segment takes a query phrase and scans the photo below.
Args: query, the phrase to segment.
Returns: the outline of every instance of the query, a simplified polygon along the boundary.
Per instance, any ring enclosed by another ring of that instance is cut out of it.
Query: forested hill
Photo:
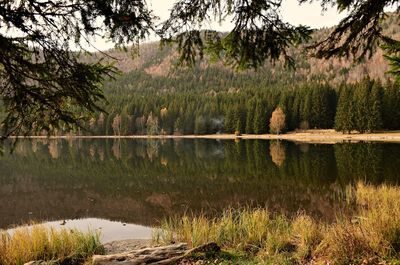
[[[273,110],[279,106],[284,110],[286,117],[286,130],[293,130],[299,128],[331,128],[335,127],[339,130],[356,130],[364,132],[380,129],[397,129],[400,118],[397,88],[387,81],[389,76],[385,75],[388,66],[380,49],[370,58],[355,65],[351,59],[340,59],[320,60],[306,56],[303,49],[295,49],[291,50],[296,62],[296,70],[286,69],[282,63],[267,63],[261,69],[237,72],[219,62],[214,64],[205,59],[192,68],[180,68],[175,66],[177,54],[173,48],[159,49],[159,43],[141,45],[139,57],[133,58],[129,53],[114,51],[107,52],[113,57],[118,58],[117,67],[124,73],[114,81],[107,82],[103,87],[109,102],[105,108],[108,114],[100,113],[89,122],[93,134],[119,135],[144,134],[189,134],[232,133],[236,131],[243,133],[265,133],[269,131],[269,121]],[[396,37],[400,37],[400,26],[392,15],[384,25],[384,32]],[[350,90],[345,96],[351,96],[354,102],[350,105],[339,101],[341,91]],[[330,29],[322,29],[314,33],[314,39],[321,39],[329,33]],[[372,110],[366,106],[372,105],[372,101],[378,101],[375,114],[363,112]],[[377,117],[375,121],[355,121],[367,115]],[[337,116],[343,117],[352,116],[348,121],[336,121]],[[372,92],[372,87],[380,87],[376,91]],[[379,99],[371,99],[373,94]],[[337,104],[347,104],[345,108]],[[357,109],[357,114],[351,113]],[[365,80],[368,76],[371,80]]]
[[[349,83],[360,81],[367,75],[374,79],[385,79],[385,73],[388,68],[387,63],[383,57],[383,52],[379,48],[373,56],[360,63],[354,63],[351,59],[339,59],[335,58],[328,60],[316,59],[305,55],[303,49],[299,48],[291,51],[296,61],[296,70],[289,71],[280,63],[273,65],[267,63],[263,68],[256,71],[251,71],[239,72],[239,76],[248,76],[252,78],[260,76],[265,77],[270,77],[270,80],[291,82],[295,81],[318,80],[322,78],[326,81],[338,83],[344,82]],[[146,74],[150,77],[159,77],[176,78],[177,76],[175,64],[177,55],[173,48],[168,48],[160,49],[158,41],[141,45],[139,56],[133,56],[128,52],[111,50],[106,52],[112,57],[118,59],[116,64],[119,69],[125,73],[125,77],[129,79],[129,76],[137,74],[138,72]],[[206,71],[210,68],[225,72],[228,75],[233,73],[232,69],[224,66],[220,63],[211,63],[206,59],[197,65],[194,70],[183,71],[179,68],[178,72],[184,75],[192,75],[194,71],[201,76],[201,73]],[[388,18],[386,22],[383,26],[385,33],[395,37],[400,37],[400,26],[395,17],[393,16]],[[313,35],[314,39],[318,40],[326,37],[331,29],[325,28],[316,31]]]

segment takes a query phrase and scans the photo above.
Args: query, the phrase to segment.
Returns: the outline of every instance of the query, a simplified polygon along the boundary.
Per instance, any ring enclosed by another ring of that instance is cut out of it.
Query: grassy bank
[[[302,214],[290,219],[284,216],[271,214],[267,209],[259,209],[227,210],[219,217],[212,219],[202,216],[186,216],[165,221],[161,230],[157,230],[154,235],[155,240],[162,243],[168,243],[172,241],[182,241],[194,246],[209,242],[217,242],[226,252],[220,258],[218,262],[225,262],[257,264],[259,263],[276,264],[400,264],[400,188],[383,185],[378,187],[359,184],[354,188],[349,189],[347,196],[348,203],[355,207],[354,215],[350,217],[340,216],[334,224],[320,223],[306,215]]]
[[[318,221],[304,214],[299,214],[292,218],[274,214],[263,208],[235,210],[231,209],[214,218],[210,218],[204,215],[196,216],[188,215],[167,220],[154,233],[154,241],[163,244],[174,242],[185,242],[194,247],[211,242],[215,242],[224,249],[222,253],[211,257],[193,257],[191,261],[199,261],[214,264],[400,264],[400,188],[384,185],[377,187],[361,184],[347,188],[346,197],[349,207],[354,208],[352,216],[338,216],[336,222],[329,224]],[[82,264],[94,254],[101,254],[104,250],[96,233],[83,233],[75,230],[65,229],[57,230],[38,225],[16,229],[12,233],[0,232],[0,265],[19,265],[32,260],[41,260],[52,261],[56,264]]]
[[[0,265],[19,265],[31,261],[41,260],[52,261],[56,264],[81,264],[88,258],[95,254],[100,254],[104,251],[99,239],[98,233],[83,233],[76,230],[64,229],[53,229],[38,225],[28,227],[18,228],[11,233],[7,232],[0,232]]]

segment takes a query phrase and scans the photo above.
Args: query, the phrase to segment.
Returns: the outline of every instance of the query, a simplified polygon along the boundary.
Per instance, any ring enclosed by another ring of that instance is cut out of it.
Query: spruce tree
[[[295,91],[294,99],[292,109],[292,113],[291,118],[289,122],[290,124],[288,127],[292,129],[292,130],[298,128],[300,123],[300,111],[301,101],[302,99],[300,93],[297,91]]]
[[[400,129],[400,88],[396,83],[392,83],[387,85],[384,91],[382,109],[383,124],[384,128],[389,129],[396,130]]]
[[[256,103],[254,121],[254,131],[256,134],[260,134],[268,132],[267,131],[267,118],[265,106],[261,100],[257,100]]]
[[[224,124],[224,128],[225,132],[229,133],[233,133],[235,129],[236,125],[235,120],[235,109],[231,107],[229,107],[225,115]]]
[[[370,113],[368,121],[368,131],[373,132],[374,130],[378,130],[382,128],[383,124],[382,119],[382,102],[383,92],[382,87],[380,83],[375,82],[372,88],[370,96]]]
[[[293,91],[287,91],[287,92],[282,94],[279,105],[280,106],[279,108],[285,113],[285,117],[286,121],[289,121],[292,119],[294,95],[293,97]],[[286,122],[285,122],[285,128],[280,129],[283,130],[293,130],[296,129],[292,127]],[[276,110],[270,114],[272,115]]]
[[[347,87],[342,87],[340,91],[340,94],[335,118],[335,122],[334,127],[336,131],[338,131],[350,133],[354,128],[354,111],[352,99],[352,91]]]
[[[369,117],[371,113],[370,102],[370,93],[372,85],[372,81],[368,79],[364,79],[360,84],[358,84],[354,92],[355,106],[355,128],[358,132],[363,133],[367,131],[368,129],[368,123]]]
[[[303,103],[302,101],[300,116],[301,118],[301,122],[307,126],[303,126],[308,128],[301,128],[303,129],[307,129],[311,128],[310,123],[311,102],[311,97],[310,93],[306,93],[304,99]]]
[[[334,116],[336,105],[335,99],[332,95],[331,90],[328,86],[316,85],[311,89],[311,98],[310,123],[313,128],[323,129],[332,128],[333,124]]]
[[[239,105],[236,106],[235,115],[235,132],[243,133],[245,131],[246,125],[246,113],[244,109]]]
[[[255,107],[254,100],[250,100],[248,104],[247,105],[246,119],[246,123],[245,130],[246,134],[253,134],[254,132],[254,125]]]

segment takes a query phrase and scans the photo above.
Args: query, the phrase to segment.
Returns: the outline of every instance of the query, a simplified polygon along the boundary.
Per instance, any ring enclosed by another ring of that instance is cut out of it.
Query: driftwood
[[[48,261],[39,260],[37,261],[31,261],[24,264],[25,265],[55,265],[66,264],[70,264],[67,259],[65,262],[61,262],[56,260]]]
[[[206,244],[192,249],[188,249],[187,244],[182,243],[173,245],[158,247],[138,249],[123,253],[118,254],[104,255],[97,255],[93,257],[93,265],[142,265],[146,264],[151,265],[165,265],[177,262],[185,258],[197,253],[207,253],[211,252],[213,253],[221,251],[217,244],[213,243]]]

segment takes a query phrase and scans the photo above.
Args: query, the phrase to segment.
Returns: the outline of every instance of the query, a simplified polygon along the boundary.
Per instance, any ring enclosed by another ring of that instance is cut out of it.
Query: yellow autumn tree
[[[270,121],[270,129],[271,133],[273,133],[280,134],[285,127],[285,121],[286,117],[283,111],[280,107],[277,107],[273,112]]]

